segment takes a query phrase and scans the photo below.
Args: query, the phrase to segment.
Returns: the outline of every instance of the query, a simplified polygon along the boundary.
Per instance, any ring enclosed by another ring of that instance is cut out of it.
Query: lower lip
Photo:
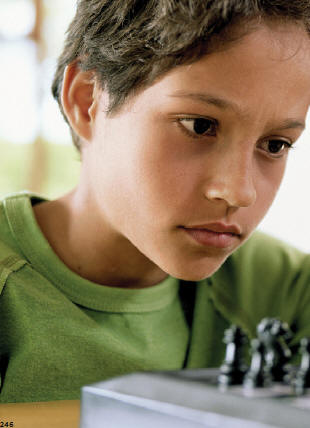
[[[197,242],[202,245],[210,247],[223,248],[227,248],[235,245],[238,239],[238,235],[230,233],[219,233],[204,229],[190,229],[184,228],[185,231]]]

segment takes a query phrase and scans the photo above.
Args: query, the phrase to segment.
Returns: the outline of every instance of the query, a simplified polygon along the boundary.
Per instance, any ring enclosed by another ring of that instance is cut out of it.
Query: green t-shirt
[[[255,334],[256,325],[264,316],[276,316],[289,323],[296,333],[295,341],[304,336],[310,336],[310,256],[305,254],[263,234],[257,233],[228,259],[218,272],[208,279],[185,286],[195,288],[196,296],[193,308],[193,320],[191,329],[187,323],[179,293],[180,280],[170,277],[160,284],[144,289],[125,289],[99,285],[82,278],[67,268],[53,251],[37,225],[31,206],[43,199],[23,193],[5,199],[0,205],[0,371],[1,380],[0,402],[42,401],[79,398],[81,386],[118,375],[141,370],[159,370],[217,366],[221,364],[225,348],[222,340],[224,331],[230,323],[238,323],[252,338]]]

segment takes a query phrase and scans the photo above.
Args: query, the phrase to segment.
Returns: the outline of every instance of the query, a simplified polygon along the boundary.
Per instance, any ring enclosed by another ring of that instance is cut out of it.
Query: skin
[[[81,176],[78,186],[69,194],[57,200],[39,204],[33,208],[40,227],[56,253],[71,270],[92,281],[109,286],[136,288],[153,286],[169,275],[187,280],[199,280],[213,274],[233,251],[246,241],[265,215],[275,196],[284,174],[288,152],[287,143],[295,142],[301,134],[310,101],[310,50],[308,34],[296,24],[275,24],[271,27],[261,24],[259,28],[228,48],[205,57],[191,65],[176,68],[160,78],[151,86],[132,97],[113,115],[107,115],[108,94],[100,89],[91,73],[83,73],[73,64],[66,68],[62,98],[63,106],[72,127],[83,141]],[[220,248],[198,244],[184,229],[213,222],[236,225],[241,230],[228,247]],[[197,137],[193,131],[194,118],[206,118],[207,132]],[[270,153],[270,140],[282,140],[284,144],[279,143],[279,153]]]

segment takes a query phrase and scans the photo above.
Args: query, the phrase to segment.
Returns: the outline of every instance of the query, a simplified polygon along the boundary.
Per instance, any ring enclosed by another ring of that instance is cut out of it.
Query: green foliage
[[[65,193],[71,189],[77,184],[80,167],[79,155],[71,145],[64,145],[42,142],[40,149],[44,160],[39,166],[36,162],[35,148],[33,144],[26,144],[24,145],[0,142],[0,197],[23,190],[35,191],[48,198],[55,198]],[[36,183],[36,189],[32,189],[30,185],[33,172],[32,168],[38,168],[41,178],[40,183]]]

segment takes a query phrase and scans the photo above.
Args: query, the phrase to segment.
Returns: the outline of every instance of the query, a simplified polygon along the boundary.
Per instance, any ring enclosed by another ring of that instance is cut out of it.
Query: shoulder
[[[266,294],[278,293],[278,296],[286,292],[287,293],[294,291],[295,293],[303,287],[307,287],[310,293],[310,255],[303,252],[285,242],[261,232],[255,232],[249,240],[233,254],[228,258],[226,268],[235,279],[237,288],[244,290],[249,290],[255,288],[255,296],[259,291],[260,295]]]
[[[2,292],[10,274],[21,269],[27,262],[19,247],[15,234],[12,228],[12,221],[16,218],[22,218],[24,214],[23,211],[23,206],[26,204],[31,204],[30,199],[32,195],[27,192],[20,192],[15,194],[9,195],[0,201],[0,296]]]
[[[229,263],[235,266],[235,270],[242,268],[243,273],[250,277],[254,275],[256,276],[260,273],[264,272],[270,275],[285,276],[307,266],[310,271],[310,255],[303,252],[281,240],[261,232],[255,232],[246,243],[235,252],[229,259]]]
[[[16,252],[11,248],[0,240],[0,297],[9,276],[14,272],[18,271],[28,263],[21,255]]]
[[[246,324],[251,325],[254,332],[257,323],[264,317],[277,317],[291,324],[304,317],[302,324],[310,326],[310,256],[280,240],[260,232],[255,232],[248,241],[226,260],[226,261],[213,277],[215,297],[221,304],[229,320],[231,312],[235,314],[235,319],[244,318]]]

